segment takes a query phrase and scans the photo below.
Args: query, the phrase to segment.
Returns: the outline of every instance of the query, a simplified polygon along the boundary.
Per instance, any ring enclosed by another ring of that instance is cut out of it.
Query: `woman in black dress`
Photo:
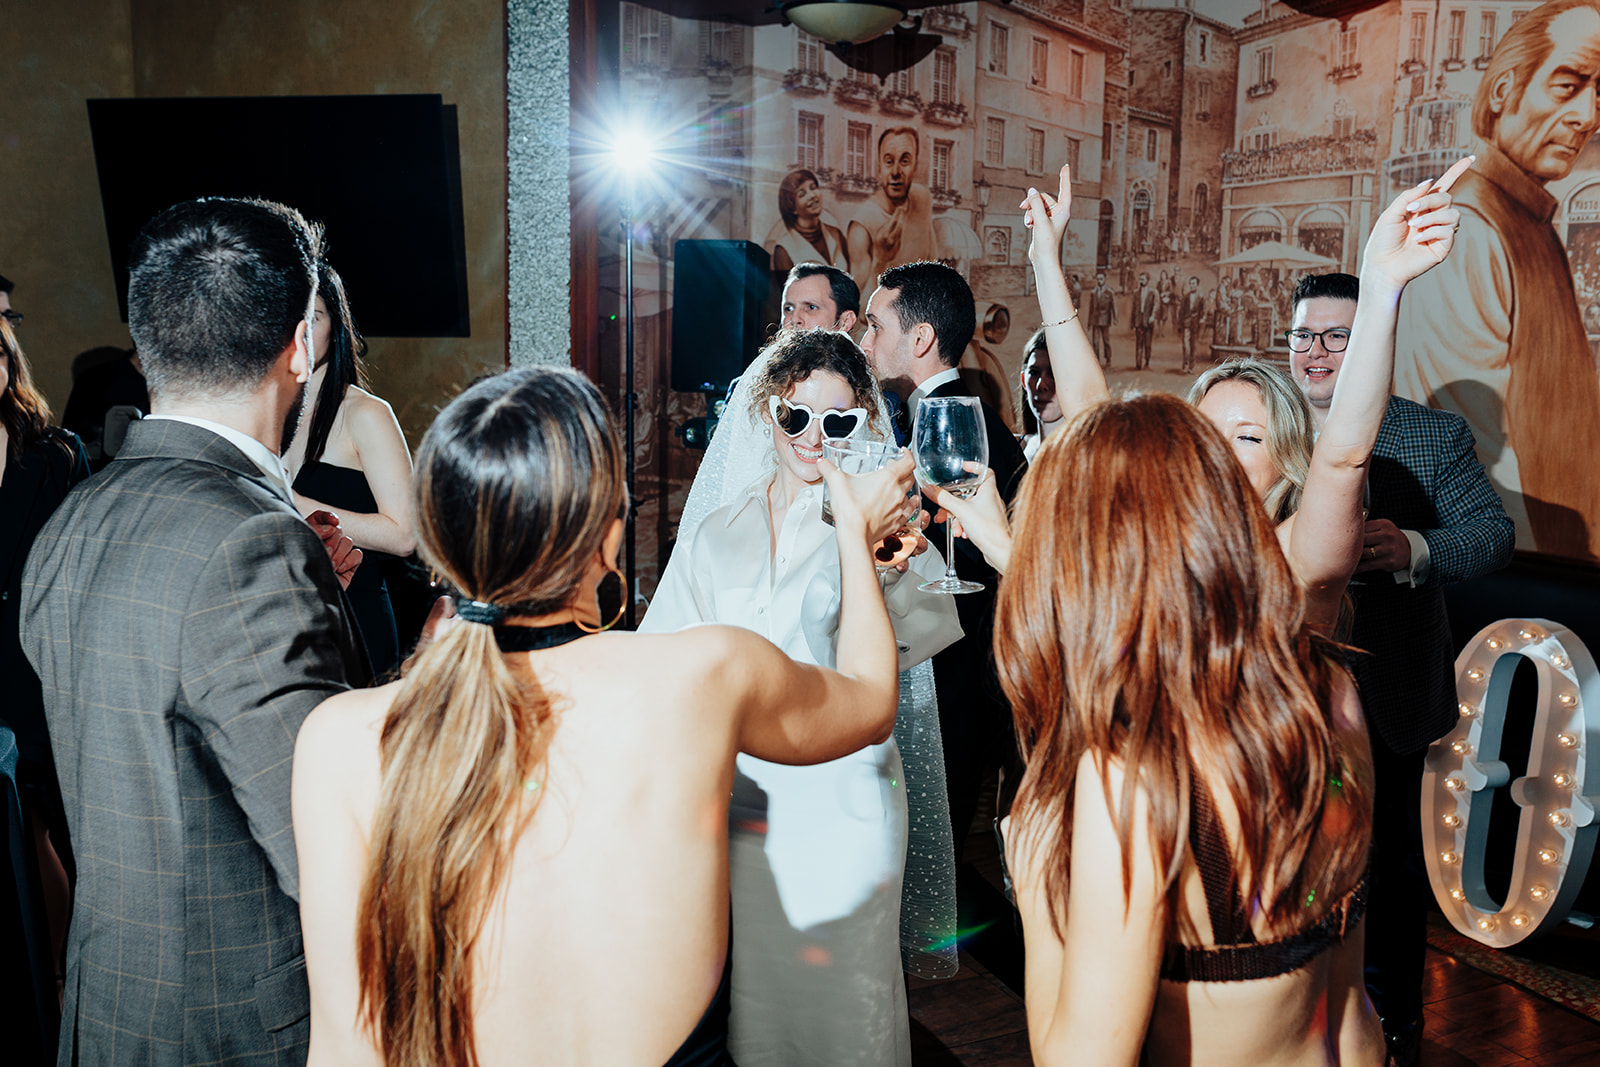
[[[285,458],[293,477],[296,506],[304,516],[325,508],[338,514],[345,532],[366,554],[347,591],[376,678],[398,667],[400,657],[395,618],[381,568],[384,556],[409,556],[414,549],[414,524],[410,490],[412,459],[402,431],[389,404],[367,390],[363,360],[367,344],[356,327],[340,276],[329,264],[320,264],[312,343],[315,367],[308,388],[315,399]]]
[[[39,681],[20,646],[20,588],[26,557],[41,528],[72,487],[89,473],[87,457],[77,436],[49,425],[50,411],[43,397],[33,386],[27,362],[8,321],[0,317],[0,580],[0,685],[5,691],[0,723],[13,731],[19,751],[16,777],[36,845],[56,967],[61,966],[70,896],[71,856],[47,730]]]

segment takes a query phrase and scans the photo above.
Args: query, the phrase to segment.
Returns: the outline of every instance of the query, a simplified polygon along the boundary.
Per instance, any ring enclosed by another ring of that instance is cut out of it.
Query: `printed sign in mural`
[[[846,268],[864,291],[885,266],[920,258],[942,259],[966,273],[977,296],[980,334],[967,360],[1012,412],[1023,343],[1038,322],[1019,203],[1030,186],[1052,189],[1061,162],[1073,164],[1073,226],[1062,255],[1075,289],[1111,311],[1100,338],[1116,385],[1186,391],[1185,338],[1198,349],[1196,366],[1248,353],[1285,360],[1292,285],[1305,272],[1357,271],[1364,240],[1381,205],[1472,151],[1480,161],[1455,189],[1465,216],[1452,260],[1410,287],[1402,305],[1396,392],[1468,417],[1483,461],[1517,524],[1519,548],[1571,559],[1600,561],[1600,380],[1600,150],[1589,142],[1600,121],[1593,84],[1600,73],[1600,1],[1393,0],[1330,20],[1269,0],[1195,0],[1159,6],[1127,0],[1017,0],[919,9],[920,33],[938,38],[905,70],[863,73],[799,29],[678,19],[644,6],[622,3],[622,74],[629,99],[662,128],[690,131],[692,164],[657,208],[658,249],[679,238],[738,238],[762,243],[779,271],[809,258]]]

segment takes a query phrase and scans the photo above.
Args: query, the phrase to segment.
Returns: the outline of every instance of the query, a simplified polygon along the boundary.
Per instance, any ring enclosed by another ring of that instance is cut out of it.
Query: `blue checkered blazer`
[[[1366,651],[1352,663],[1370,725],[1385,746],[1400,754],[1418,752],[1447,731],[1456,717],[1452,643],[1442,587],[1504,567],[1513,557],[1514,528],[1477,457],[1471,430],[1463,418],[1392,396],[1379,433],[1369,475],[1370,519],[1388,519],[1401,529],[1419,532],[1427,541],[1431,563],[1426,582],[1416,588],[1394,582],[1389,574],[1366,574],[1350,586],[1356,608],[1351,644]]]
[[[69,944],[59,1065],[287,1067],[306,1063],[309,1003],[297,902],[297,864],[290,818],[290,773],[296,732],[313,706],[365,675],[365,664],[326,551],[286,498],[235,447],[208,430],[172,420],[134,423],[115,462],[72,492],[41,533],[23,574],[23,646],[39,675],[78,873]]]

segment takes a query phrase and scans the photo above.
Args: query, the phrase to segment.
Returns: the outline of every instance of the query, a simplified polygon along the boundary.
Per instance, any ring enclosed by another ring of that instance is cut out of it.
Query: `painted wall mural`
[[[762,243],[779,269],[808,258],[845,267],[865,290],[884,266],[925,257],[948,261],[967,275],[977,296],[980,333],[966,360],[1013,413],[1022,346],[1038,319],[1019,204],[1029,186],[1051,187],[1061,162],[1071,162],[1076,181],[1065,267],[1085,292],[1103,275],[1118,311],[1108,337],[1113,385],[1185,391],[1179,311],[1192,279],[1202,298],[1199,362],[1252,353],[1285,360],[1290,290],[1302,273],[1357,269],[1366,236],[1382,204],[1472,150],[1480,162],[1456,190],[1466,214],[1452,260],[1411,287],[1403,303],[1396,392],[1466,415],[1482,458],[1517,523],[1519,550],[1600,562],[1600,149],[1589,142],[1599,122],[1600,0],[1390,0],[1338,19],[1318,18],[1272,0],[1019,0],[920,9],[922,33],[940,38],[915,64],[883,77],[854,70],[798,28],[683,20],[642,5],[620,4],[620,68],[627,100],[674,139],[681,170],[653,210],[651,226],[662,257],[677,238],[738,238]],[[1143,287],[1156,294],[1151,360],[1136,369],[1134,323]],[[660,292],[640,296],[663,316],[670,313],[670,264],[662,265]],[[664,501],[674,515],[693,463],[675,467]],[[661,427],[687,406],[658,400]],[[667,345],[650,348],[666,381]]]

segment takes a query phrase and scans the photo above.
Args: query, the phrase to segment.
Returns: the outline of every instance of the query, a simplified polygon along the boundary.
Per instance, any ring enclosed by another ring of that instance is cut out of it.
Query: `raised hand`
[[[986,474],[976,493],[970,499],[962,499],[939,487],[929,487],[929,492],[940,508],[934,522],[953,522],[955,535],[967,538],[977,546],[991,566],[999,573],[1004,573],[1008,565],[1011,548],[1011,531],[1005,503],[998,492],[994,473],[991,469]]]
[[[1028,195],[1019,206],[1025,211],[1025,224],[1032,232],[1028,253],[1031,261],[1038,263],[1040,256],[1052,257],[1059,263],[1059,251],[1071,219],[1070,165],[1063,165],[1060,172],[1059,192],[1056,196],[1031,188]]]
[[[1362,272],[1364,285],[1375,282],[1388,284],[1397,290],[1444,260],[1453,246],[1453,239],[1460,222],[1460,212],[1452,206],[1449,189],[1472,164],[1476,157],[1468,156],[1458,161],[1436,181],[1426,181],[1396,197],[1375,223],[1365,251]]]

